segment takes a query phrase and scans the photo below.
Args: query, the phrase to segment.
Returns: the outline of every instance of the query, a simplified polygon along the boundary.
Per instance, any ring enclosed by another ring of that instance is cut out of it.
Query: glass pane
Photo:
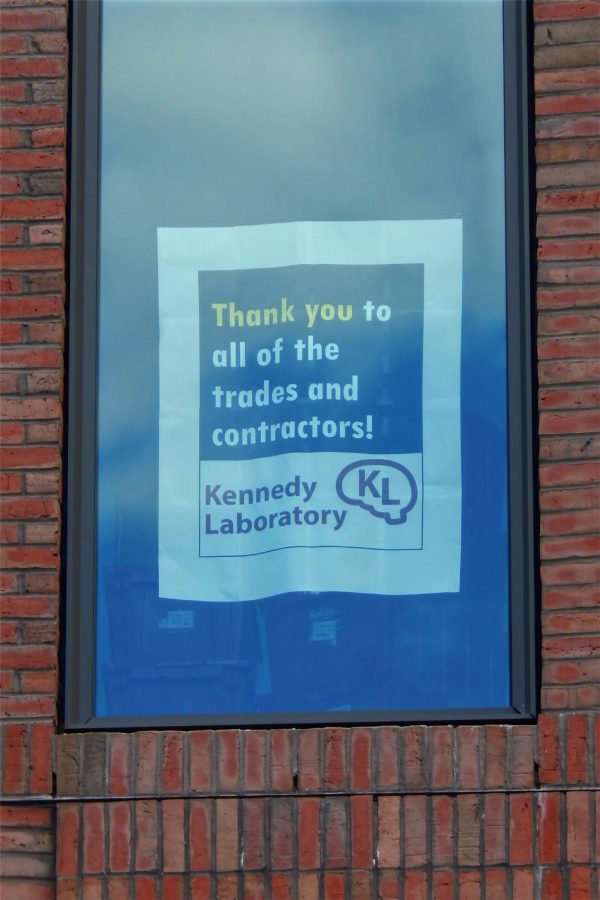
[[[503,65],[501,0],[320,0],[260,2],[181,0],[104,0],[102,8],[96,714],[100,716],[350,712],[508,706],[509,684]],[[279,485],[283,493],[275,507],[238,492]],[[388,469],[347,469],[353,460],[381,459]],[[325,471],[339,490],[325,499],[319,494]],[[278,321],[252,320],[251,310],[275,309]],[[439,518],[434,544],[427,538],[432,516]],[[178,550],[195,545],[193,565]],[[195,445],[198,465],[185,488]],[[303,520],[281,525],[282,510]],[[197,416],[196,438],[182,440]],[[221,531],[226,518],[236,534]]]

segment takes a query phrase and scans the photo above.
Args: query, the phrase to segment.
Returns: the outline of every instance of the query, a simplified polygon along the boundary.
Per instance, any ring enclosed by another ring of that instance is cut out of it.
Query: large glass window
[[[484,0],[105,0],[100,5],[75,4],[74,138],[69,549],[68,721],[74,725],[142,720],[187,723],[503,718],[532,712],[529,630],[532,575],[530,454],[526,87],[523,55],[526,5]]]

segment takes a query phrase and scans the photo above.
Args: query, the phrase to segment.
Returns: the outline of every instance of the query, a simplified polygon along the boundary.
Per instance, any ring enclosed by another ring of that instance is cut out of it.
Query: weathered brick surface
[[[67,13],[67,0],[3,0],[0,74],[2,173],[0,177],[0,254],[2,469],[0,476],[0,662],[2,769],[1,841],[3,892],[10,898],[230,897],[367,898],[589,898],[599,895],[600,775],[600,417],[600,294],[599,0],[534,0],[538,262],[537,266],[541,565],[541,715],[536,725],[374,727],[57,735],[59,571],[63,392]]]

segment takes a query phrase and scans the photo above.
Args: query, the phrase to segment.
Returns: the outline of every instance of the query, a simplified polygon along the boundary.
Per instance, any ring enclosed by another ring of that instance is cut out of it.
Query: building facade
[[[539,595],[538,614],[539,716],[529,724],[386,725],[102,731],[67,732],[63,727],[64,619],[62,531],[66,312],[79,298],[66,295],[70,7],[64,0],[5,0],[1,15],[2,193],[2,444],[1,583],[2,791],[1,870],[6,898],[66,898],[338,898],[582,898],[599,897],[600,655],[600,459],[598,285],[600,280],[599,49],[600,3],[595,0],[537,0],[532,4],[537,198],[537,339],[539,430]]]

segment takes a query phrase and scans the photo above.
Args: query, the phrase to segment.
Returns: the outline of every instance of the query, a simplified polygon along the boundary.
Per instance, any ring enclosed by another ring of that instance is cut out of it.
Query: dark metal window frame
[[[71,4],[72,69],[71,76],[70,205],[67,486],[65,567],[66,621],[65,634],[65,727],[69,729],[122,729],[168,727],[260,726],[376,723],[491,722],[528,721],[536,715],[538,545],[534,452],[536,448],[533,413],[534,379],[534,330],[532,288],[534,282],[532,116],[530,47],[532,42],[531,3],[518,0],[504,0],[505,159],[507,282],[507,325],[510,592],[511,672],[511,706],[504,708],[340,712],[99,718],[94,716],[96,613],[96,475],[98,180],[99,97],[100,85],[100,0]]]

